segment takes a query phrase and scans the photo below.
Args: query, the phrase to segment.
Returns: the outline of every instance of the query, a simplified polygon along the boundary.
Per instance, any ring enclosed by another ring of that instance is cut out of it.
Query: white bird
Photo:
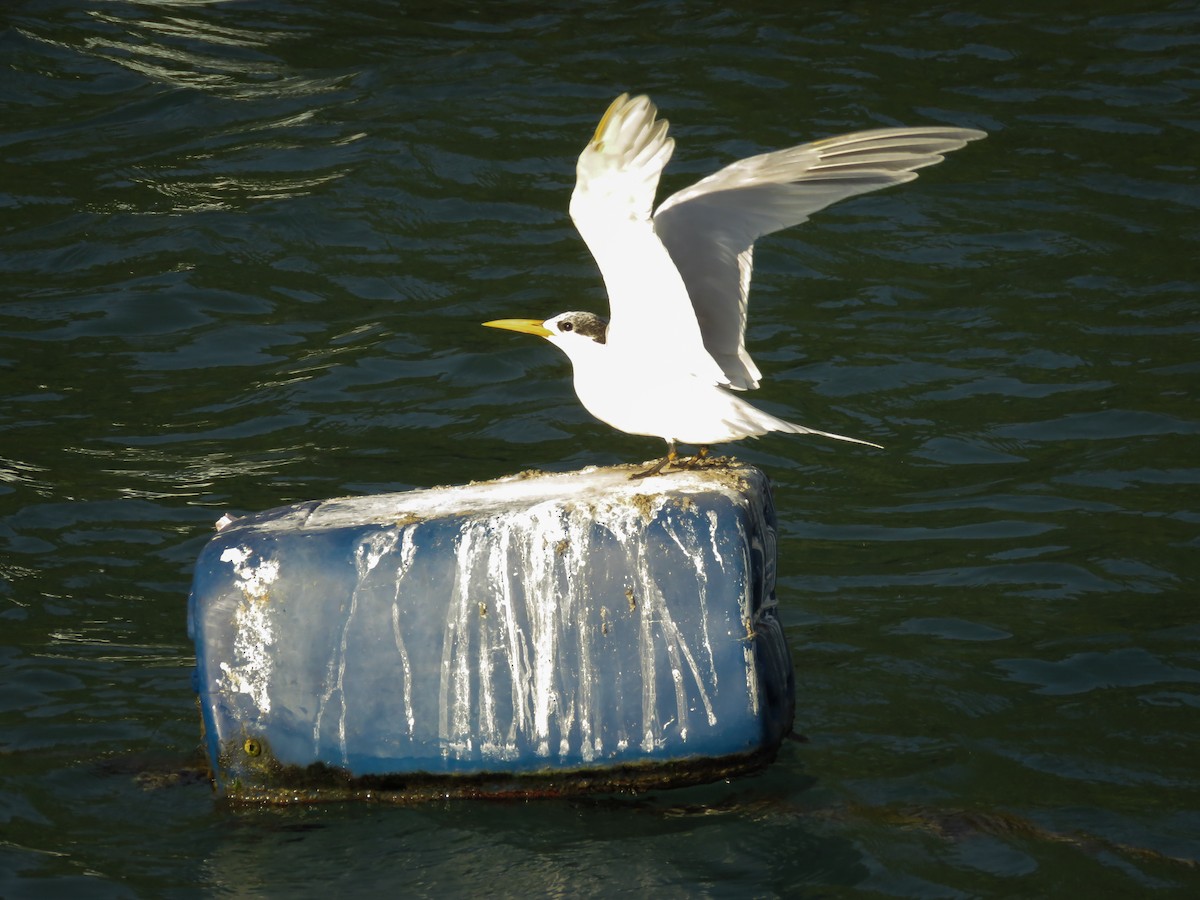
[[[623,94],[612,103],[579,158],[569,213],[598,265],[608,293],[611,317],[608,322],[590,312],[566,312],[547,319],[501,319],[484,325],[542,336],[561,349],[572,362],[576,395],[593,416],[624,432],[665,439],[669,455],[636,478],[656,473],[677,460],[677,443],[699,445],[698,460],[712,445],[776,431],[816,435],[879,448],[878,444],[787,422],[757,408],[732,392],[758,388],[760,375],[744,344],[753,244],[759,237],[805,221],[809,215],[839,200],[915,179],[917,169],[941,162],[944,155],[986,135],[983,131],[951,127],[898,127],[855,132],[741,160],[671,196],[651,214],[659,178],[675,146],[649,97]]]

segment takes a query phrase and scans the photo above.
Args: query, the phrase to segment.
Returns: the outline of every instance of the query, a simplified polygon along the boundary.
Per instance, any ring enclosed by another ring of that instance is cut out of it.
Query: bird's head
[[[606,321],[597,315],[587,312],[574,311],[562,313],[543,321],[528,319],[504,319],[485,322],[485,326],[532,334],[542,337],[560,347],[571,358],[590,345],[601,345],[605,344],[608,325]]]

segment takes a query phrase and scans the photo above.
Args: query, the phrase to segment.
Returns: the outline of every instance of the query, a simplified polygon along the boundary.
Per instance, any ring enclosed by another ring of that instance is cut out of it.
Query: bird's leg
[[[709,448],[708,445],[700,445],[695,456],[690,457],[678,464],[682,468],[692,469],[700,467],[708,457]]]
[[[667,456],[657,462],[650,468],[644,471],[635,473],[631,475],[631,479],[639,479],[660,473],[666,466],[675,464],[677,457],[676,443],[672,440],[668,440],[668,452]]]

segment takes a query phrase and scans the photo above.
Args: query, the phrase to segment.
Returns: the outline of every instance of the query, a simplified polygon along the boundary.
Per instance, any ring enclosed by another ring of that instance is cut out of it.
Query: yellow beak
[[[552,332],[544,327],[542,320],[522,319],[502,319],[482,323],[484,326],[503,329],[546,337],[550,336]]]

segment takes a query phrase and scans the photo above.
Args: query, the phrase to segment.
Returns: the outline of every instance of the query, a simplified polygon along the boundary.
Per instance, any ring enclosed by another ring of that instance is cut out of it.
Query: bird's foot
[[[634,473],[629,476],[631,480],[639,479],[659,474],[669,465],[674,465],[676,457],[672,454],[658,461],[652,466],[646,470]]]
[[[727,457],[710,457],[708,446],[700,446],[694,456],[679,458],[675,448],[671,448],[667,456],[657,462],[647,470],[630,475],[631,479],[638,479],[658,474],[671,469],[678,470],[694,470],[698,469],[728,466],[732,460]]]
[[[691,470],[717,468],[726,468],[736,463],[734,457],[715,457],[709,455],[709,447],[701,446],[695,455],[681,460],[676,463],[677,468]]]
[[[676,466],[681,469],[687,469],[691,470],[703,467],[712,464],[713,461],[709,459],[708,454],[709,450],[708,446],[704,445],[699,447],[697,452],[694,456],[688,457],[677,462]]]
[[[660,460],[648,469],[640,472],[635,473],[630,476],[631,480],[643,478],[658,474],[664,470],[667,466],[675,464],[678,458],[676,447],[674,441],[668,441],[668,452],[667,456]]]

